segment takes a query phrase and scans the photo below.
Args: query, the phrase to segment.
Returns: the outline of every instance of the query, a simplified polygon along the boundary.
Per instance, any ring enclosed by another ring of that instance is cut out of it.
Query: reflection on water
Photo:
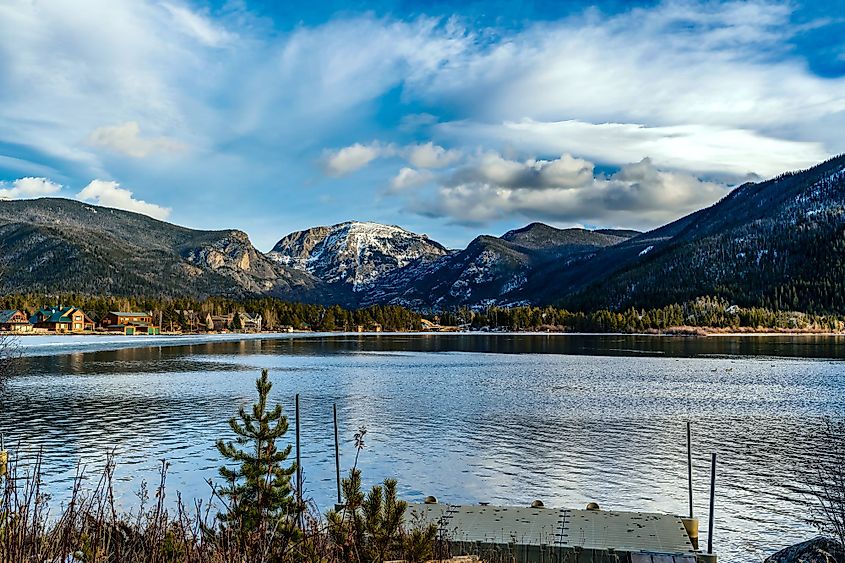
[[[187,496],[208,497],[206,479],[215,477],[219,459],[212,443],[228,433],[226,419],[254,397],[254,381],[261,367],[271,368],[275,397],[291,413],[295,392],[301,395],[303,459],[307,490],[324,508],[334,501],[332,403],[337,403],[342,435],[343,466],[348,467],[355,453],[350,439],[358,425],[368,426],[368,441],[360,462],[368,484],[395,475],[405,498],[416,501],[431,493],[444,501],[528,504],[537,497],[550,506],[580,507],[592,500],[607,508],[686,513],[685,419],[693,420],[696,511],[706,514],[709,452],[719,453],[716,544],[724,559],[754,561],[782,546],[811,536],[799,472],[809,457],[822,416],[845,416],[842,340],[828,337],[720,338],[701,339],[630,336],[386,335],[375,337],[257,340],[27,358],[25,375],[11,380],[2,391],[0,429],[26,453],[44,447],[47,488],[61,501],[80,461],[92,471],[102,466],[106,451],[116,450],[121,490],[130,504],[141,479],[153,480],[160,459],[171,462],[169,485]]]

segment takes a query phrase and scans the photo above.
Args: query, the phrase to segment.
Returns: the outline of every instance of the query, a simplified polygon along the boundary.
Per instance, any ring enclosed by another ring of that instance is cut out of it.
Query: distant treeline
[[[421,330],[423,318],[448,326],[462,326],[476,329],[543,330],[590,332],[629,332],[664,331],[678,327],[691,327],[725,329],[774,329],[836,331],[845,330],[845,317],[772,310],[759,307],[744,308],[733,305],[721,298],[702,297],[689,302],[648,309],[629,308],[622,311],[599,310],[590,312],[575,312],[556,307],[492,307],[480,310],[466,307],[435,313],[421,313],[393,305],[379,305],[353,310],[338,306],[292,303],[273,298],[236,300],[214,297],[201,300],[188,298],[184,299],[97,296],[70,294],[49,296],[37,294],[20,294],[0,298],[0,309],[21,309],[30,314],[45,305],[71,305],[81,307],[97,322],[109,311],[152,311],[157,322],[160,313],[164,330],[179,329],[186,331],[202,329],[185,311],[193,311],[204,317],[206,313],[222,315],[243,311],[263,316],[263,328],[270,331],[287,325],[299,330],[332,331],[354,331],[358,325],[369,331],[379,324],[386,331]]]
[[[98,296],[71,293],[61,295],[23,294],[0,297],[0,309],[21,309],[30,314],[44,306],[60,305],[81,307],[96,323],[110,311],[152,311],[156,324],[161,316],[162,328],[166,330],[175,329],[189,331],[205,328],[187,312],[192,311],[203,317],[207,314],[220,315],[244,311],[253,315],[258,314],[262,316],[264,330],[271,330],[286,326],[317,331],[354,330],[359,325],[370,331],[377,323],[384,330],[396,331],[419,330],[421,326],[421,315],[402,307],[388,305],[349,310],[336,305],[328,306],[310,304],[292,303],[273,298],[261,298],[240,300],[212,297],[202,300],[190,298],[161,298]]]
[[[443,325],[469,325],[474,328],[501,327],[517,330],[543,329],[585,332],[629,332],[662,331],[679,327],[689,327],[731,329],[750,328],[831,331],[841,331],[845,326],[845,318],[840,316],[807,314],[787,311],[775,311],[759,307],[745,308],[730,305],[726,300],[712,297],[702,297],[690,302],[649,309],[629,308],[623,311],[598,310],[591,312],[574,312],[554,307],[522,307],[504,308],[494,307],[479,311],[462,308],[456,311],[441,313],[440,320]]]

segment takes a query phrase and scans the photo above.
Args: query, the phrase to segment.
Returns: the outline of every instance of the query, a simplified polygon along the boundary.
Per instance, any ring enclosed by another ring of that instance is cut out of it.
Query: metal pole
[[[713,554],[713,537],[715,501],[715,487],[716,465],[716,453],[713,453],[711,463],[710,503],[709,519],[708,530],[708,554]]]
[[[688,419],[687,424],[687,430],[688,476],[689,500],[689,518],[691,519],[694,517],[693,512],[693,491],[692,468],[691,432],[691,423]]]
[[[300,419],[299,394],[296,394],[295,399],[295,410],[296,432],[296,476],[297,510],[300,515],[300,523],[301,525],[302,495],[302,475],[300,441]]]
[[[338,504],[342,504],[341,491],[341,484],[340,461],[339,444],[338,429],[337,412],[336,403],[333,406],[334,429],[335,447],[336,469],[337,499]]]

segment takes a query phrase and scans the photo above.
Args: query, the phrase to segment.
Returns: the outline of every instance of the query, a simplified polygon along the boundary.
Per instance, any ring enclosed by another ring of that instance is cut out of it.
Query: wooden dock
[[[501,506],[455,505],[434,503],[410,505],[411,522],[436,523],[443,538],[449,542],[452,556],[475,555],[486,561],[514,561],[520,563],[716,563],[715,555],[702,553],[694,545],[680,516],[656,513]]]

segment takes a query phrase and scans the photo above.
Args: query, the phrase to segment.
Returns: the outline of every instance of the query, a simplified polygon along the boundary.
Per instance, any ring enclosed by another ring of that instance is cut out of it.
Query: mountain
[[[331,226],[316,227],[292,233],[281,239],[267,255],[278,263],[310,274],[329,284],[339,284],[357,292],[370,288],[389,272],[402,268],[415,261],[432,261],[449,253],[443,246],[424,235],[415,234],[400,227],[369,222],[350,221]]]
[[[234,230],[206,231],[187,229],[135,213],[90,205],[67,199],[45,198],[33,200],[0,201],[0,293],[75,291],[89,293],[209,296],[219,295],[236,297],[263,294],[307,300],[318,300],[329,295],[319,293],[323,284],[313,276],[278,264],[254,248],[245,232]]]
[[[582,260],[567,269],[537,272],[545,278],[528,289],[540,300],[554,301],[576,308],[647,306],[681,302],[703,295],[720,295],[732,303],[817,312],[845,312],[845,158],[844,154],[805,171],[785,174],[765,182],[744,184],[715,204],[648,233],[644,233],[600,252],[588,260]]]
[[[785,174],[768,181],[741,185],[715,204],[651,231],[559,229],[537,222],[498,236],[480,235],[463,250],[449,250],[427,237],[395,226],[363,222],[349,222],[299,231],[283,237],[267,255],[255,249],[244,232],[236,230],[203,231],[184,228],[137,214],[60,199],[0,201],[0,293],[77,291],[87,293],[209,296],[271,295],[294,301],[361,306],[391,303],[421,309],[526,304],[554,304],[580,310],[663,306],[710,294],[739,305],[845,314],[845,154],[807,170]]]
[[[434,262],[417,262],[387,274],[369,294],[363,303],[394,303],[416,308],[439,308],[460,305],[507,305],[533,302],[532,297],[523,291],[532,273],[550,263],[561,265],[576,257],[587,259],[600,249],[627,240],[631,235],[591,231],[583,229],[559,229],[540,223],[533,223],[525,227],[507,232],[500,238],[484,235],[473,240],[465,250],[445,255]]]

